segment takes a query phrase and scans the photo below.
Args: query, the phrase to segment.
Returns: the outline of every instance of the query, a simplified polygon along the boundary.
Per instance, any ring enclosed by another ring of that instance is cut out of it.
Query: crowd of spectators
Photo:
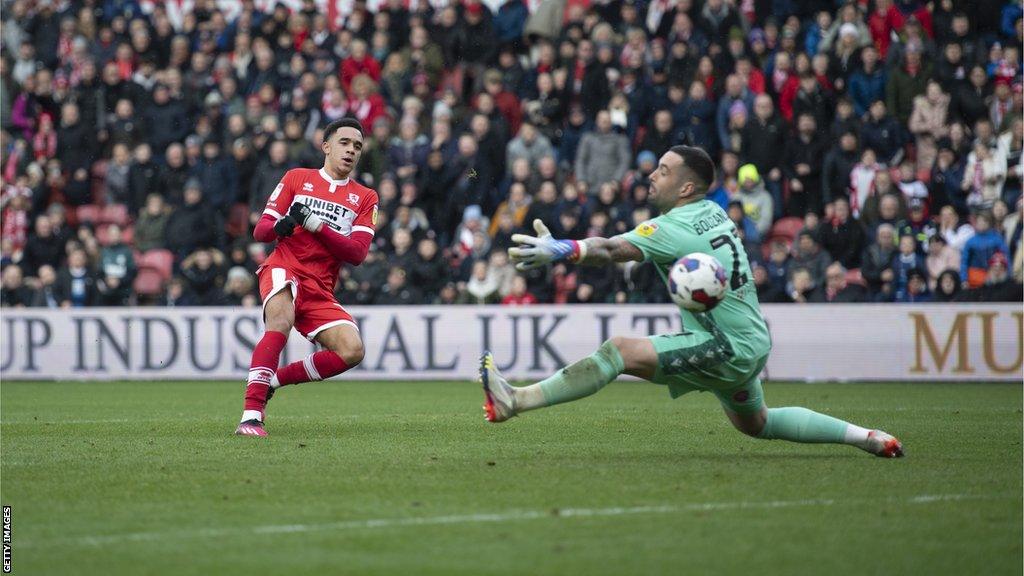
[[[703,147],[717,161],[718,178],[709,197],[725,208],[747,247],[762,302],[1022,300],[1022,1],[882,0],[841,2],[776,0],[601,0],[384,2],[370,11],[362,0],[340,16],[313,0],[271,3],[248,0],[195,0],[186,12],[139,0],[3,0],[0,39],[0,171],[2,175],[2,302],[4,306],[185,305],[259,306],[252,273],[273,247],[254,242],[250,233],[277,181],[292,167],[320,167],[322,126],[338,117],[355,116],[366,129],[359,179],[379,192],[381,207],[375,243],[362,266],[342,269],[339,301],[352,304],[667,302],[667,293],[653,265],[631,263],[611,270],[559,265],[519,275],[507,262],[511,236],[539,217],[560,237],[611,236],[655,216],[648,202],[648,175],[669,146],[683,143]]]

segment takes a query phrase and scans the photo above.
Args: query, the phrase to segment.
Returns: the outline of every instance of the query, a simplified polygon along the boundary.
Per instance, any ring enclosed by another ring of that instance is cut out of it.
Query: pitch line
[[[106,419],[85,419],[51,420],[42,419],[36,420],[17,419],[0,421],[0,425],[77,425],[100,424],[131,424],[170,423],[202,423],[233,422],[231,418],[226,419],[217,417],[199,418],[184,417],[180,418],[164,418]],[[305,415],[273,415],[273,421],[287,420],[319,420],[323,421],[346,420],[365,418],[366,415],[352,414],[350,415],[335,415],[320,417]]]
[[[772,509],[802,507],[825,507],[847,504],[861,504],[879,502],[872,499],[837,500],[832,499],[804,499],[761,502],[717,502],[670,505],[599,508],[575,508],[514,511],[498,513],[400,518],[381,518],[313,524],[270,525],[233,528],[212,528],[166,532],[144,532],[25,541],[16,543],[19,548],[70,546],[100,547],[125,543],[191,539],[205,539],[231,536],[292,534],[299,533],[356,531],[384,528],[514,522],[544,519],[561,519],[630,516],[637,515],[727,511],[751,509]],[[895,504],[926,504],[939,502],[1011,498],[1011,495],[952,494],[935,495],[924,494],[906,498],[893,498],[884,501]]]

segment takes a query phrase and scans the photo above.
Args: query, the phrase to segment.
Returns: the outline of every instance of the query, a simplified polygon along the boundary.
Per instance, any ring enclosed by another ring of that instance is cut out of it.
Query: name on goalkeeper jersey
[[[711,230],[716,226],[726,222],[727,218],[724,212],[718,212],[709,217],[697,221],[694,226],[695,231],[699,236]]]

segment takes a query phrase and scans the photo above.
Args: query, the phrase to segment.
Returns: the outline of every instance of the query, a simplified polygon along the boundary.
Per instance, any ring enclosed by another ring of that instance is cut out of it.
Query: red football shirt
[[[287,214],[292,203],[299,202],[306,205],[332,229],[345,236],[359,231],[374,235],[378,208],[378,196],[375,191],[360,184],[349,178],[342,180],[333,180],[324,169],[295,169],[288,171],[269,197],[264,213],[278,219]],[[300,227],[290,236],[279,240],[277,246],[264,265],[270,267],[281,267],[302,275],[314,278],[326,288],[333,293],[341,264],[313,234]]]

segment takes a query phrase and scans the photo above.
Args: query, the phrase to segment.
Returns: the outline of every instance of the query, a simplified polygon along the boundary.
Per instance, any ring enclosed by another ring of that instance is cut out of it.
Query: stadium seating
[[[140,268],[133,284],[134,291],[141,296],[149,296],[147,297],[157,296],[163,293],[163,288],[165,280],[160,273],[160,272],[152,268]]]
[[[86,222],[94,224],[101,221],[102,210],[99,205],[91,204],[86,204],[76,208],[75,212],[76,216],[76,222],[80,224]]]
[[[236,238],[244,236],[248,233],[250,211],[248,205],[242,203],[232,204],[226,226],[226,230],[229,236]]]
[[[98,226],[95,231],[96,237],[101,246],[107,246],[111,244],[110,235],[110,227],[116,224],[103,224],[105,225]],[[130,225],[125,226],[121,226],[122,234],[122,239],[125,244],[131,246],[134,238],[134,227]]]
[[[130,219],[127,207],[123,204],[109,204],[102,209],[102,213],[100,219],[101,222],[107,224],[115,224],[123,227],[129,223]]]
[[[170,279],[173,270],[174,254],[168,250],[157,249],[155,250],[150,250],[141,254],[136,260],[136,264],[140,269],[145,268],[150,268],[156,270],[164,280]]]
[[[803,220],[797,217],[783,217],[774,223],[769,234],[769,239],[782,238],[787,239],[788,243],[792,243],[795,238],[804,225]]]
[[[155,296],[163,293],[164,285],[172,277],[174,256],[169,250],[156,249],[141,253],[136,253],[135,260],[138,272],[132,288],[141,296]]]
[[[846,282],[849,284],[853,284],[865,287],[867,287],[867,284],[862,275],[861,271],[858,267],[857,269],[849,269],[846,274]]]

